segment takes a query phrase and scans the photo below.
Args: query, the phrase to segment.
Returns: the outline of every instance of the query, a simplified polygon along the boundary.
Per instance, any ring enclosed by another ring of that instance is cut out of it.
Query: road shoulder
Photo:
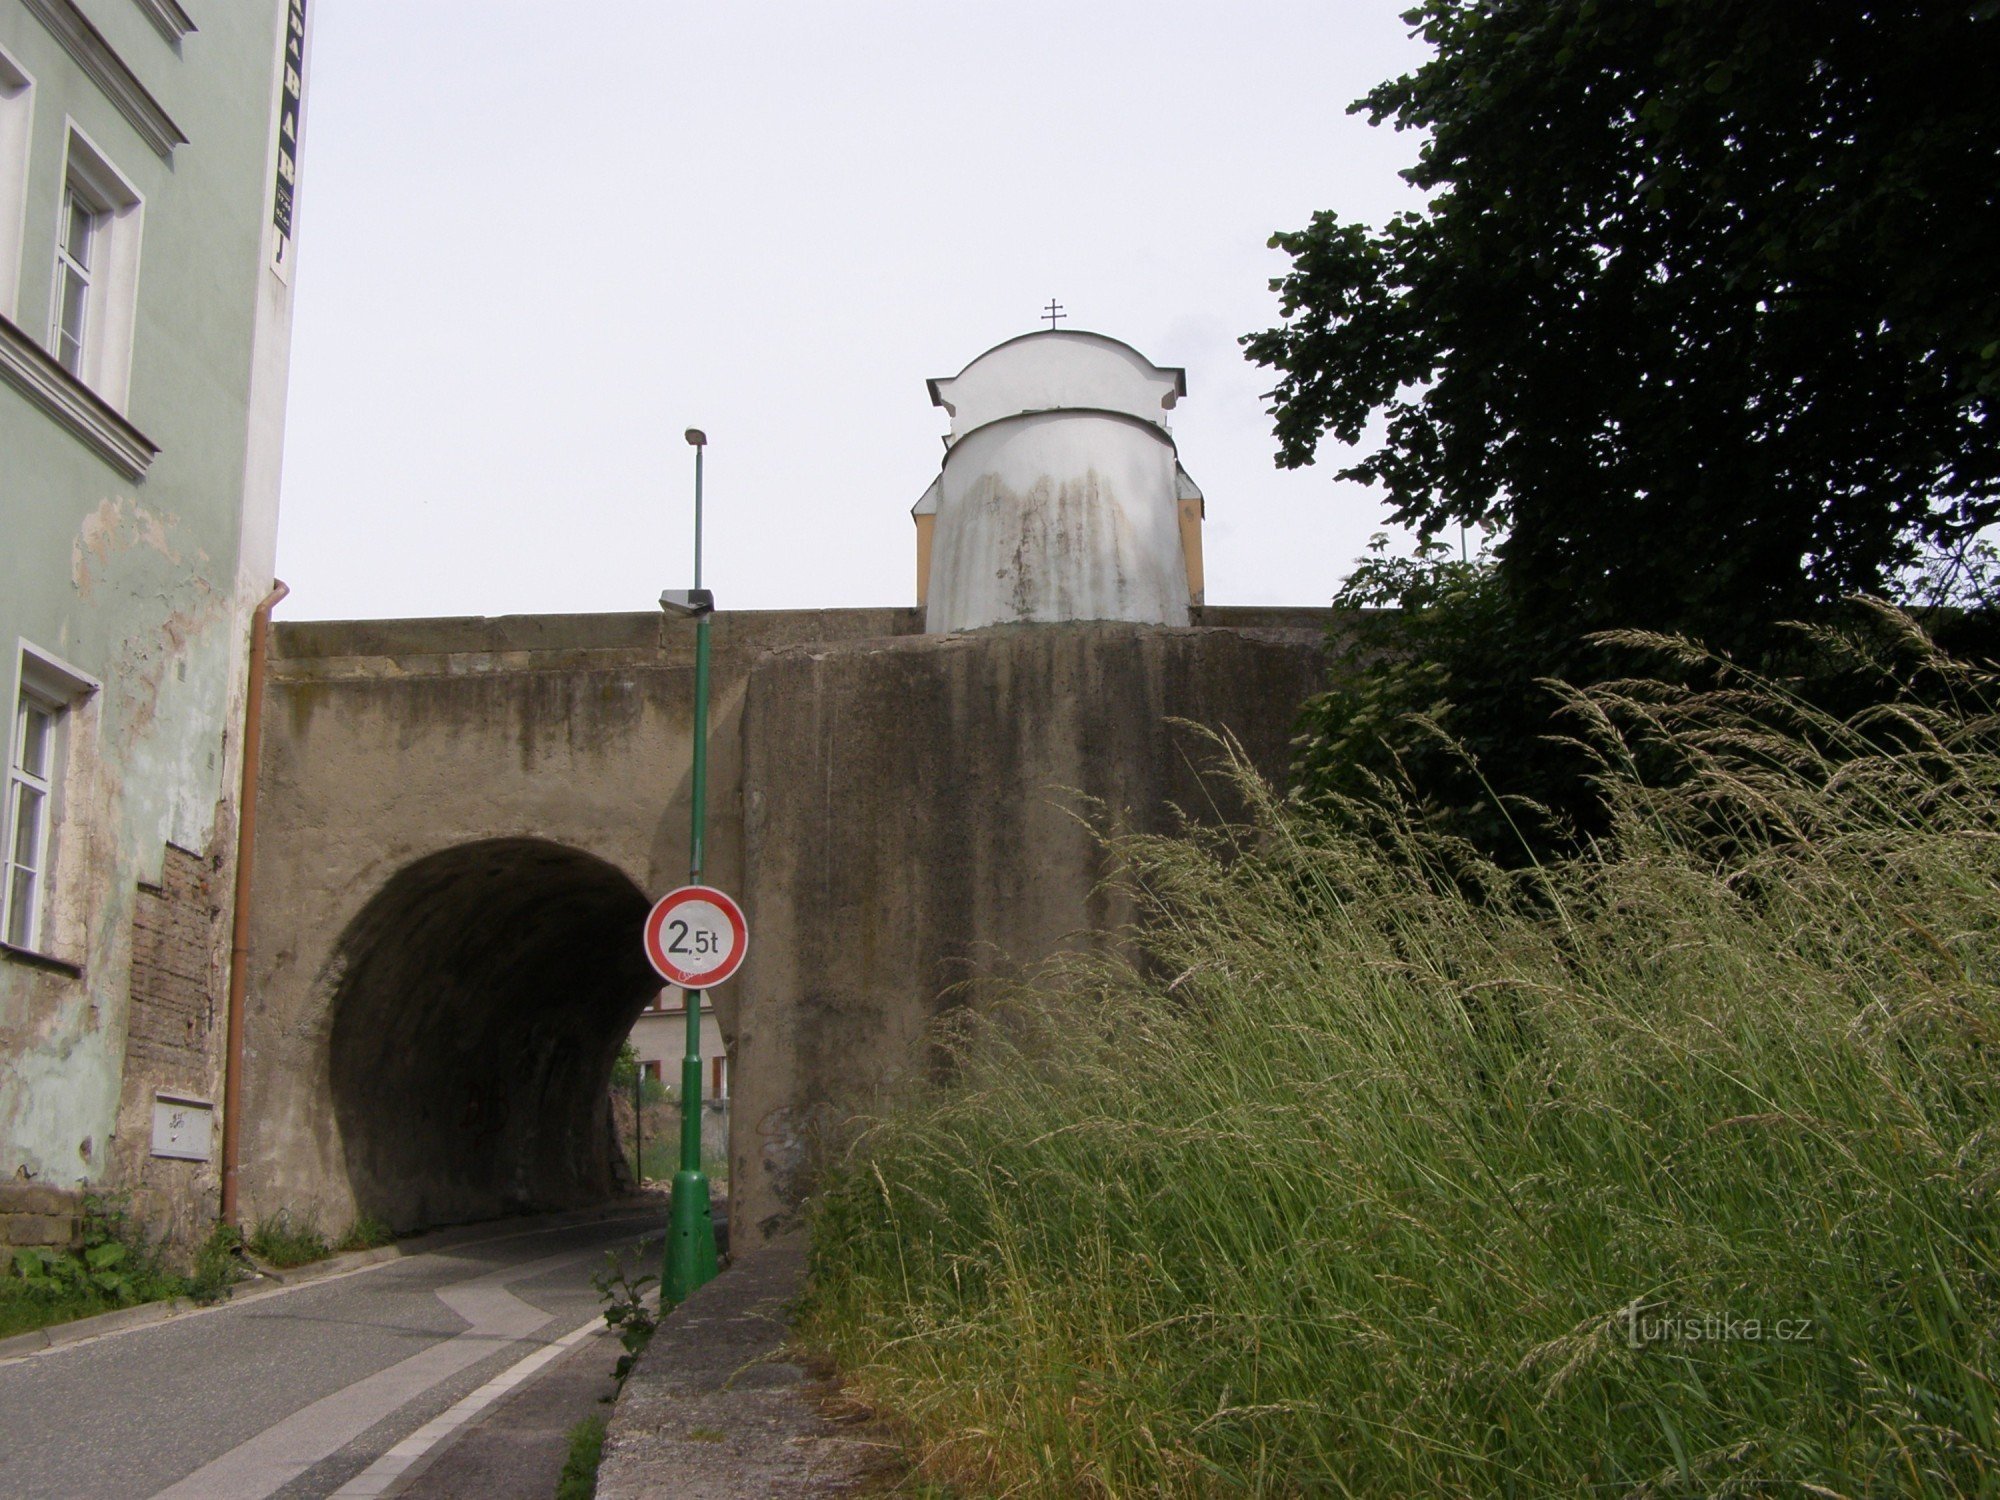
[[[769,1496],[830,1497],[856,1494],[880,1474],[888,1456],[881,1444],[824,1414],[825,1386],[786,1355],[790,1329],[785,1310],[803,1285],[806,1261],[803,1236],[793,1234],[747,1254],[663,1321],[613,1411],[595,1491],[600,1500],[756,1500]]]
[[[617,1389],[611,1373],[621,1351],[615,1336],[600,1323],[577,1344],[414,1463],[382,1495],[400,1500],[453,1500],[475,1494],[483,1500],[545,1500],[555,1492],[568,1451],[570,1429],[591,1415],[608,1415]]]

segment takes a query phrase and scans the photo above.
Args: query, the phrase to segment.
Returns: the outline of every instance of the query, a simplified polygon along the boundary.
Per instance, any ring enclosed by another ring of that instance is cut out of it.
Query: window
[[[57,709],[24,691],[18,705],[13,763],[10,773],[11,835],[9,846],[6,940],[16,946],[33,949],[39,930],[40,907],[46,887],[51,806],[51,779]]]
[[[54,861],[61,796],[61,776],[72,706],[96,685],[31,647],[24,647],[19,658],[20,668],[10,740],[5,798],[4,882],[0,882],[0,938],[13,947],[40,952],[49,948]]]
[[[57,223],[48,348],[62,366],[114,408],[123,408],[129,383],[133,327],[135,323],[141,205],[137,192],[72,124]]]
[[[0,50],[0,315],[12,319],[16,313],[21,257],[23,218],[28,198],[27,183],[32,115],[32,79],[5,53]]]
[[[83,375],[83,354],[88,312],[92,241],[102,212],[91,205],[75,182],[65,186],[60,221],[52,344],[59,363],[80,380]]]

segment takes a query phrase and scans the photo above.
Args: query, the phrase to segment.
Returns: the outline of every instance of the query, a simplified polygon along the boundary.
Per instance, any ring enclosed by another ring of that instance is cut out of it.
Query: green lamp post
[[[662,1300],[676,1304],[717,1275],[718,1261],[708,1182],[701,1168],[701,989],[683,989],[687,1033],[681,1083],[681,1144],[679,1169],[673,1179],[669,1230],[662,1283]],[[662,607],[695,617],[695,665],[691,793],[690,886],[702,885],[705,843],[707,731],[712,595],[702,588],[702,466],[706,437],[700,430],[690,428],[684,437],[695,450],[694,588],[689,591],[663,593]]]

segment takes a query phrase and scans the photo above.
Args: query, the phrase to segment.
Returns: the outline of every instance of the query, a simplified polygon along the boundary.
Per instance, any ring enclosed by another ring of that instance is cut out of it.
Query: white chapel
[[[1180,464],[1165,414],[1187,393],[1184,369],[1157,367],[1125,342],[1087,331],[1050,329],[1010,339],[974,359],[957,376],[928,382],[932,400],[952,418],[942,469],[913,509],[918,538],[918,593],[930,634],[1012,623],[1104,620],[1185,626],[1203,591],[1200,542],[1204,498]]]

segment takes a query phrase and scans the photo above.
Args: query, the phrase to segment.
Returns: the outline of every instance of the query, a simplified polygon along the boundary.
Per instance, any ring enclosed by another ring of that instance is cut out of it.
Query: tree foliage
[[[639,1077],[640,1063],[636,1048],[629,1039],[621,1044],[613,1064],[609,1085],[615,1090],[630,1091]]]
[[[1414,796],[1431,824],[1511,862],[1592,822],[1583,782],[1588,766],[1569,746],[1550,739],[1555,700],[1535,679],[1535,659],[1489,552],[1463,558],[1440,543],[1426,544],[1412,557],[1393,554],[1380,534],[1332,602],[1341,622],[1333,642],[1332,686],[1303,707],[1292,780],[1301,801],[1326,798],[1363,803]]]
[[[1609,831],[1609,809],[1582,722],[1564,708],[1575,696],[1547,680],[1546,643],[1531,636],[1490,549],[1467,558],[1434,541],[1400,557],[1381,535],[1335,596],[1331,685],[1302,707],[1292,779],[1295,800],[1330,811],[1398,804],[1490,858],[1509,865],[1570,851]],[[1919,623],[1925,638],[1969,659],[2000,661],[2000,550],[1978,541],[1949,553],[1930,551],[1904,580],[1912,611],[1890,616],[1866,602],[1827,611],[1817,624],[1776,633],[1764,654],[1799,708],[1842,721],[1905,698],[1935,712],[1953,712],[1955,687],[1911,658],[1903,620]],[[1693,693],[1715,690],[1728,676],[1704,654],[1637,645],[1615,633],[1573,643],[1562,655],[1569,680],[1582,684],[1636,674]],[[1672,779],[1671,765],[1646,765],[1646,776]],[[1815,748],[1831,760],[1845,752],[1831,741]]]
[[[1278,290],[1285,324],[1243,340],[1252,359],[1281,373],[1272,408],[1285,467],[1310,463],[1323,436],[1373,445],[1342,473],[1385,489],[1393,518],[1428,537],[1455,521],[1503,530],[1498,562],[1521,621],[1559,669],[1565,643],[1602,625],[1686,629],[1728,649],[1758,649],[1773,626],[1850,591],[1884,592],[1925,546],[1955,548],[2000,512],[1994,406],[2000,383],[2000,4],[1859,0],[1428,0],[1406,17],[1435,50],[1431,61],[1355,104],[1373,121],[1428,132],[1412,181],[1432,195],[1426,206],[1375,230],[1325,213],[1271,242],[1294,258]]]

